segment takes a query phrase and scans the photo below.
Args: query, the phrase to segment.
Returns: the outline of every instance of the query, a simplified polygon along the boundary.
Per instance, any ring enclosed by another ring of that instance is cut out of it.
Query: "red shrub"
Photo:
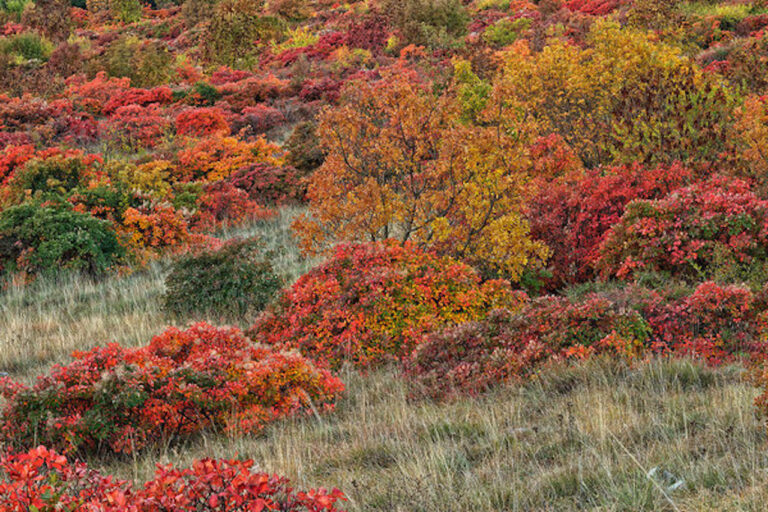
[[[215,86],[220,86],[222,85],[241,81],[252,76],[252,73],[247,71],[233,69],[226,66],[222,66],[212,73],[210,80],[210,83]]]
[[[649,339],[650,331],[646,322],[635,310],[621,308],[606,298],[593,294],[575,303],[565,298],[549,296],[536,299],[523,306],[519,312],[496,311],[483,320],[446,329],[427,336],[416,348],[406,364],[406,372],[423,393],[440,398],[456,393],[476,394],[501,383],[531,375],[545,362],[570,357],[581,358],[604,352],[625,357],[635,357],[641,354]]]
[[[28,133],[16,132],[11,133],[7,132],[0,132],[0,150],[4,150],[9,147],[28,146],[32,144],[32,140]]]
[[[722,286],[710,281],[699,285],[691,295],[675,300],[668,299],[654,304],[646,304],[644,313],[653,329],[654,346],[655,352],[694,355],[716,364],[732,360],[743,355],[754,357],[766,351],[760,339],[760,325],[758,299],[746,286]]]
[[[242,123],[246,126],[250,126],[254,134],[261,134],[285,122],[285,118],[280,111],[272,107],[262,104],[257,104],[253,106],[246,107],[242,111]]]
[[[398,359],[408,355],[424,334],[440,327],[479,318],[495,307],[511,306],[520,300],[503,281],[490,281],[482,284],[472,268],[448,258],[442,258],[422,251],[409,244],[402,246],[394,242],[342,245],[338,247],[332,259],[304,275],[289,289],[285,291],[279,301],[262,315],[248,333],[252,337],[278,346],[295,348],[327,365],[338,367],[346,360],[363,367]]]
[[[117,108],[111,116],[103,122],[101,132],[102,136],[116,144],[130,148],[141,147],[150,148],[155,146],[170,129],[170,122],[163,114],[156,105],[152,104],[147,106],[131,105]]]
[[[564,4],[567,8],[573,11],[577,11],[594,16],[604,16],[615,10],[620,6],[627,3],[627,0],[569,0]]]
[[[226,120],[225,114],[222,109],[215,107],[211,108],[198,108],[183,111],[176,116],[175,124],[177,133],[183,135],[195,136],[199,137],[216,134],[225,136],[230,134],[229,126]]]
[[[764,298],[757,297],[748,288],[741,286],[720,286],[710,281],[698,286],[691,294],[678,298],[634,285],[610,292],[594,293],[575,299],[547,296],[530,301],[517,312],[496,311],[483,320],[445,329],[428,335],[418,344],[405,365],[406,372],[420,392],[440,399],[457,393],[475,394],[502,383],[528,377],[549,361],[572,357],[582,358],[602,353],[631,359],[647,354],[691,356],[716,364],[743,359],[762,360],[766,351],[762,315]]]
[[[590,171],[582,175],[568,174],[554,181],[543,184],[538,195],[529,202],[532,236],[545,242],[551,249],[550,266],[554,274],[550,287],[558,287],[565,283],[582,282],[594,276],[594,266],[600,255],[600,248],[611,227],[621,219],[627,204],[636,199],[654,199],[663,197],[691,179],[691,172],[679,165],[646,170],[638,165],[632,165],[610,169],[606,171]]]
[[[122,89],[122,88],[117,89],[103,107],[102,112],[104,115],[108,115],[116,111],[122,107],[133,105],[143,106],[154,105],[160,106],[172,103],[173,99],[173,94],[171,88],[166,86],[162,86],[151,89],[131,88]]]
[[[290,82],[280,79],[270,74],[263,78],[251,77],[245,79],[237,82],[227,83],[220,86],[218,91],[222,94],[222,99],[232,106],[233,110],[240,110],[258,103],[277,98],[287,95],[290,90]]]
[[[252,472],[253,461],[204,459],[195,461],[191,468],[179,470],[169,466],[158,466],[155,476],[141,488],[135,489],[128,483],[103,476],[81,463],[68,462],[67,458],[41,446],[24,453],[0,458],[0,507],[6,512],[26,512],[32,510],[71,510],[95,512],[143,512],[193,510],[204,512],[222,511],[237,512],[264,510],[279,510],[287,512],[337,512],[335,502],[347,499],[338,489],[328,490],[293,491],[287,479],[278,476]]]
[[[298,96],[304,101],[313,101],[322,99],[331,103],[335,102],[339,99],[343,82],[329,78],[323,78],[325,79],[311,80],[305,83]]]
[[[737,276],[746,276],[765,261],[768,250],[768,202],[757,197],[746,182],[723,178],[714,179],[674,191],[660,200],[637,200],[628,205],[620,221],[612,227],[600,249],[598,264],[605,276],[631,277],[638,271],[663,271],[676,276],[700,279],[710,277],[716,273],[730,272]]]
[[[204,193],[198,198],[198,209],[191,222],[198,231],[209,232],[222,225],[238,225],[250,220],[265,219],[273,216],[275,212],[263,206],[250,198],[248,193],[227,182],[222,181],[204,185]]]
[[[130,79],[126,78],[108,78],[106,72],[100,71],[93,80],[87,81],[81,76],[76,76],[70,77],[67,81],[68,87],[65,93],[67,98],[75,105],[79,106],[89,112],[96,114],[100,114],[112,97],[121,93],[130,88]]]
[[[234,434],[260,431],[267,423],[312,407],[331,409],[336,398],[343,389],[343,384],[326,371],[315,369],[309,361],[294,353],[281,353],[265,347],[254,346],[236,329],[217,328],[201,323],[183,331],[173,328],[153,338],[149,345],[138,349],[126,349],[114,344],[85,353],[73,353],[76,360],[67,366],[55,366],[50,375],[40,378],[34,387],[9,391],[0,422],[0,435],[5,446],[27,448],[41,442],[64,451],[92,452],[106,449],[120,453],[131,453],[153,443],[178,440],[204,429],[220,429]]]
[[[295,168],[288,166],[274,166],[266,164],[256,164],[239,170],[229,177],[229,182],[238,188],[247,192],[248,196],[262,204],[274,204],[294,200],[303,200],[306,192],[306,187],[299,173]]]

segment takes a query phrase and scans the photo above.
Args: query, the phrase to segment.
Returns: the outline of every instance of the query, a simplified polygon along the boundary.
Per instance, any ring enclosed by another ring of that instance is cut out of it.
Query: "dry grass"
[[[101,467],[126,478],[145,479],[151,475],[155,462],[183,464],[204,456],[253,458],[263,470],[287,475],[300,486],[337,486],[349,494],[349,511],[432,511],[625,510],[764,510],[767,496],[766,480],[768,461],[764,429],[751,408],[754,391],[740,380],[737,368],[711,370],[688,361],[656,361],[630,368],[606,360],[552,369],[535,382],[500,390],[483,397],[442,404],[408,399],[408,388],[395,370],[383,370],[364,377],[349,371],[343,374],[349,391],[335,413],[321,418],[300,418],[273,425],[258,437],[230,438],[205,435],[186,444],[145,454],[135,461],[109,462]]]
[[[259,436],[230,438],[209,433],[185,443],[140,455],[137,459],[89,461],[97,468],[139,481],[150,477],[156,462],[185,465],[204,456],[253,458],[263,470],[287,475],[300,487],[339,487],[349,495],[349,511],[457,511],[599,510],[603,511],[668,510],[764,510],[768,499],[768,443],[763,422],[755,416],[752,402],[756,392],[741,380],[738,368],[709,369],[687,361],[652,361],[632,368],[605,360],[549,369],[532,383],[500,389],[485,396],[445,403],[409,399],[407,385],[395,369],[385,369],[363,377],[349,370],[342,373],[349,390],[335,413],[318,418],[298,418],[272,425]],[[163,290],[164,264],[160,263],[141,273],[96,284],[70,278],[7,291],[0,300],[0,370],[27,381],[56,361],[68,361],[68,352],[111,341],[132,345],[145,343],[169,323],[157,307]],[[296,256],[285,228],[294,212],[287,211],[275,222],[258,225],[249,231],[261,233],[278,254],[274,262],[293,278],[311,265]]]
[[[44,371],[52,364],[66,358],[74,350],[86,350],[112,341],[127,346],[142,345],[174,322],[160,310],[160,300],[165,290],[164,280],[169,266],[169,261],[160,261],[143,270],[124,277],[93,282],[76,275],[62,275],[57,279],[41,279],[26,287],[10,286],[0,296],[0,372],[7,372],[24,381]],[[300,209],[288,208],[281,211],[277,218],[255,224],[245,229],[232,230],[221,234],[224,238],[235,237],[260,236],[264,243],[266,251],[272,251],[271,264],[291,282],[310,268],[313,262],[300,258],[288,226]]]

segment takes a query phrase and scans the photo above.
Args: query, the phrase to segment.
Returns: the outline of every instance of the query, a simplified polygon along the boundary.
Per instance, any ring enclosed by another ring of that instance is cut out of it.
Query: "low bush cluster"
[[[505,382],[529,377],[549,362],[569,358],[583,358],[603,354],[632,361],[653,354],[698,357],[715,364],[742,359],[750,361],[762,359],[765,352],[763,303],[765,299],[762,293],[756,295],[744,286],[722,286],[712,282],[705,282],[681,297],[676,298],[636,285],[619,290],[590,293],[581,297],[543,296],[529,301],[516,311],[498,310],[483,319],[428,334],[416,347],[404,366],[419,392],[438,398],[459,394],[476,394]]]
[[[388,241],[369,244],[349,244],[338,246],[331,259],[303,276],[260,316],[248,333],[253,338],[279,347],[294,348],[326,365],[337,368],[346,361],[365,367],[398,360],[411,352],[423,334],[444,326],[482,318],[491,308],[514,307],[521,299],[504,281],[488,281],[482,284],[477,273],[465,264],[421,250],[412,245]]]
[[[159,466],[154,477],[139,488],[89,469],[85,464],[70,461],[64,456],[42,446],[17,454],[0,458],[0,507],[7,512],[22,512],[56,510],[103,512],[168,512],[181,510],[243,512],[274,510],[289,512],[337,512],[336,503],[347,498],[338,490],[314,489],[306,492],[294,490],[286,478],[252,471],[253,461],[204,459],[195,461],[190,468],[180,469],[169,466]]]
[[[258,431],[274,420],[306,410],[330,410],[343,389],[343,384],[326,370],[318,369],[302,356],[251,344],[236,328],[218,328],[202,323],[183,331],[173,328],[153,338],[149,345],[135,349],[126,349],[114,344],[74,355],[76,360],[70,364],[55,366],[50,375],[42,377],[30,388],[5,380],[2,392],[5,399],[0,422],[0,446],[17,452],[41,444],[64,453],[133,453],[157,442],[174,442],[204,430],[222,431],[233,435]]]

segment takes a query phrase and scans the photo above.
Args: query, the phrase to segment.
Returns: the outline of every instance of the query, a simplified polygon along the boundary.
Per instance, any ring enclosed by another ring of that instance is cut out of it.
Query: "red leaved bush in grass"
[[[204,185],[204,192],[198,199],[198,209],[192,219],[193,226],[197,231],[209,232],[223,225],[238,225],[250,220],[263,220],[275,215],[275,211],[263,206],[249,197],[249,193],[227,182],[221,181]]]
[[[550,267],[554,273],[550,287],[558,287],[565,283],[583,282],[595,276],[594,265],[600,257],[600,248],[611,227],[621,219],[627,204],[636,199],[657,199],[682,186],[692,179],[692,173],[681,165],[661,166],[654,169],[646,169],[636,164],[599,171],[589,171],[584,174],[569,173],[541,186],[538,194],[529,204],[532,236],[545,242],[551,248]]]
[[[171,123],[163,114],[157,106],[153,104],[148,106],[130,105],[117,108],[111,116],[102,122],[101,136],[114,144],[121,145],[127,148],[134,148],[139,147],[150,148],[158,144],[169,129]]]
[[[626,357],[634,357],[640,354],[649,337],[649,327],[639,313],[619,307],[606,298],[592,294],[582,301],[575,302],[563,297],[546,296],[530,301],[517,311],[500,310],[494,312],[484,319],[430,334],[419,344],[405,364],[406,372],[421,391],[433,397],[440,398],[456,393],[475,394],[502,383],[531,375],[548,361],[570,357],[582,358],[605,352]]]
[[[511,307],[522,299],[512,291],[507,283],[500,281],[481,282],[476,272],[465,264],[421,250],[410,244],[401,245],[392,241],[379,243],[339,245],[331,259],[302,277],[270,308],[259,318],[249,332],[250,337],[283,347],[297,348],[304,354],[332,367],[338,367],[346,361],[365,367],[399,359],[408,355],[425,333],[444,326],[481,318],[494,307]]]
[[[115,344],[74,355],[76,361],[66,366],[58,365],[29,389],[7,381],[3,391],[6,400],[0,420],[0,438],[5,448],[24,449],[40,443],[64,452],[94,453],[104,451],[132,453],[154,443],[176,441],[206,429],[222,430],[231,434],[258,432],[269,422],[305,410],[330,410],[344,385],[325,370],[319,370],[299,354],[279,352],[267,347],[253,345],[235,328],[217,328],[201,323],[183,331],[173,328],[153,338],[148,346],[128,350]]]
[[[285,118],[281,112],[273,107],[262,104],[242,108],[242,119],[239,124],[251,127],[254,134],[261,134],[285,122]]]
[[[216,107],[202,107],[183,111],[177,115],[175,120],[176,132],[182,135],[195,136],[199,137],[216,134],[223,135],[229,135],[230,130],[223,110]]]
[[[761,313],[765,308],[764,293],[756,294],[744,285],[722,285],[709,281],[699,284],[692,294],[677,299],[661,297],[642,305],[643,313],[652,328],[654,352],[681,355],[691,355],[702,358],[713,364],[733,361],[745,357],[749,359],[759,358],[766,348],[761,335],[763,319]]]
[[[476,394],[503,383],[529,377],[548,362],[566,358],[582,358],[603,354],[630,359],[655,354],[701,358],[710,364],[764,358],[763,314],[765,298],[760,294],[756,295],[745,287],[704,282],[690,293],[679,298],[635,285],[608,292],[592,293],[580,298],[546,296],[532,300],[516,311],[497,310],[482,320],[448,328],[426,335],[405,363],[405,370],[419,392],[437,398],[444,398],[456,394]]]
[[[286,202],[303,200],[306,193],[306,186],[299,171],[295,168],[290,166],[276,166],[263,163],[258,163],[241,169],[229,176],[229,182],[239,189],[246,191],[249,197],[263,204],[274,204]]]
[[[292,489],[288,480],[279,476],[252,472],[253,461],[205,459],[195,461],[190,468],[182,469],[158,465],[154,478],[139,488],[89,469],[85,464],[71,461],[42,445],[25,452],[0,458],[0,508],[7,512],[22,512],[52,510],[62,510],[90,512],[165,512],[188,510],[203,512],[256,512],[274,510],[289,512],[336,512],[335,503],[346,499],[342,491],[321,489],[305,492]]]
[[[605,276],[628,278],[641,271],[659,271],[683,278],[705,279],[713,277],[715,273],[729,272],[738,277],[748,277],[762,265],[768,254],[768,202],[759,198],[745,181],[717,177],[676,191],[659,200],[638,200],[629,204],[619,222],[612,227],[600,249],[597,264]]]

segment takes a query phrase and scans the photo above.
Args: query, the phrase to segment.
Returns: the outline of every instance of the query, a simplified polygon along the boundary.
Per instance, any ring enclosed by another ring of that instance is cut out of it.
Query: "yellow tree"
[[[676,47],[660,42],[650,33],[603,20],[595,23],[589,33],[585,47],[576,46],[557,39],[552,40],[541,52],[533,53],[523,40],[502,55],[502,70],[494,85],[491,104],[518,118],[522,117],[543,134],[558,133],[577,152],[587,167],[638,161],[650,164],[669,163],[673,161],[716,160],[725,147],[727,128],[735,101],[731,92],[716,76],[707,75]]]
[[[384,72],[380,82],[355,82],[347,88],[341,106],[324,111],[317,130],[328,154],[325,162],[311,177],[308,189],[310,212],[294,224],[305,250],[315,251],[339,240],[374,241],[392,238],[407,241],[467,260],[488,270],[517,280],[526,264],[545,256],[545,248],[530,239],[528,224],[522,213],[528,180],[524,171],[529,162],[525,141],[493,127],[480,127],[461,123],[462,110],[451,93],[436,94],[401,64]]]

